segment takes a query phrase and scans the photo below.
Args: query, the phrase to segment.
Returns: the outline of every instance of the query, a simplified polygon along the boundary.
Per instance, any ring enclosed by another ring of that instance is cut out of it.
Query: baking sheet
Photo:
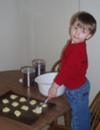
[[[28,98],[24,96],[19,94],[12,91],[8,91],[8,92],[4,94],[1,96],[0,97],[0,115],[3,116],[19,121],[30,125],[36,121],[37,121],[39,117],[43,114],[44,114],[49,111],[52,107],[54,107],[55,104],[49,103],[47,103],[47,107],[42,108],[42,112],[41,114],[37,114],[33,112],[32,113],[32,109],[36,108],[42,101],[40,101],[36,99],[33,98],[27,99]],[[17,110],[21,112],[21,115],[18,117],[13,113]],[[27,110],[26,111],[21,109],[21,108],[23,105],[28,106],[29,109]],[[3,109],[6,107],[10,108],[10,112],[3,112]],[[19,105],[15,107],[11,104],[14,102],[17,102]],[[36,101],[36,104],[32,105],[31,103],[30,105],[30,101],[31,101],[34,100]],[[24,102],[20,102],[20,98],[24,98],[27,100]],[[11,95],[15,95],[18,97],[14,99],[13,98],[12,100]],[[5,103],[3,102],[6,98],[9,102],[10,103]]]

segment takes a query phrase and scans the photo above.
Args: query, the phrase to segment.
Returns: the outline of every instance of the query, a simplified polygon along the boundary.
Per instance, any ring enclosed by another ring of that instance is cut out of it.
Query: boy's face
[[[87,25],[83,25],[81,22],[77,21],[73,22],[75,23],[70,27],[70,34],[72,42],[72,43],[76,43],[83,42],[91,37],[90,31]]]

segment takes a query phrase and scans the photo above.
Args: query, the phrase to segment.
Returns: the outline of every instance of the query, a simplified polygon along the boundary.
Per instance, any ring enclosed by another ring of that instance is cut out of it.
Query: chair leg
[[[70,116],[71,117],[69,113],[67,111],[66,114],[65,112],[63,116],[64,120],[64,125],[58,123],[58,120],[54,120],[56,121],[52,122],[52,124],[50,124],[50,126],[48,130],[71,130],[71,129],[70,125],[71,127],[70,123],[71,125],[71,121],[70,118],[71,120]]]
[[[64,115],[64,121],[65,127],[69,127],[70,129],[71,125],[71,115],[66,112]]]

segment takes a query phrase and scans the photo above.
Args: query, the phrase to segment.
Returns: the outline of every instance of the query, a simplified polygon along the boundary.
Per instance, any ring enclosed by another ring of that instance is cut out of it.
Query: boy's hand
[[[50,88],[48,92],[48,97],[49,99],[53,98],[57,96],[57,88],[60,86],[58,85],[54,82]]]

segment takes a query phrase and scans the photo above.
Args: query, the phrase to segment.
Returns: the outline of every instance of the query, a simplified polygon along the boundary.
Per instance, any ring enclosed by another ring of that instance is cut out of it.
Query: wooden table
[[[0,129],[3,130],[39,130],[45,126],[51,123],[60,116],[64,114],[66,112],[68,112],[69,115],[70,109],[68,103],[67,103],[65,98],[64,96],[60,96],[60,97],[53,99],[49,102],[57,104],[53,107],[50,111],[45,114],[40,116],[40,117],[36,122],[31,125],[28,125],[12,119],[1,116],[0,117]],[[23,87],[23,86],[20,82],[19,84],[19,80],[22,76],[21,72],[18,70],[13,70],[11,71],[6,71],[0,72],[0,96],[9,91],[10,90],[11,90],[19,94],[23,94],[21,95],[26,96],[27,91],[27,87]],[[36,99],[43,100],[44,102],[45,97],[40,94],[38,90],[38,87],[36,86],[32,86],[31,89],[31,93],[33,98],[38,98]]]

